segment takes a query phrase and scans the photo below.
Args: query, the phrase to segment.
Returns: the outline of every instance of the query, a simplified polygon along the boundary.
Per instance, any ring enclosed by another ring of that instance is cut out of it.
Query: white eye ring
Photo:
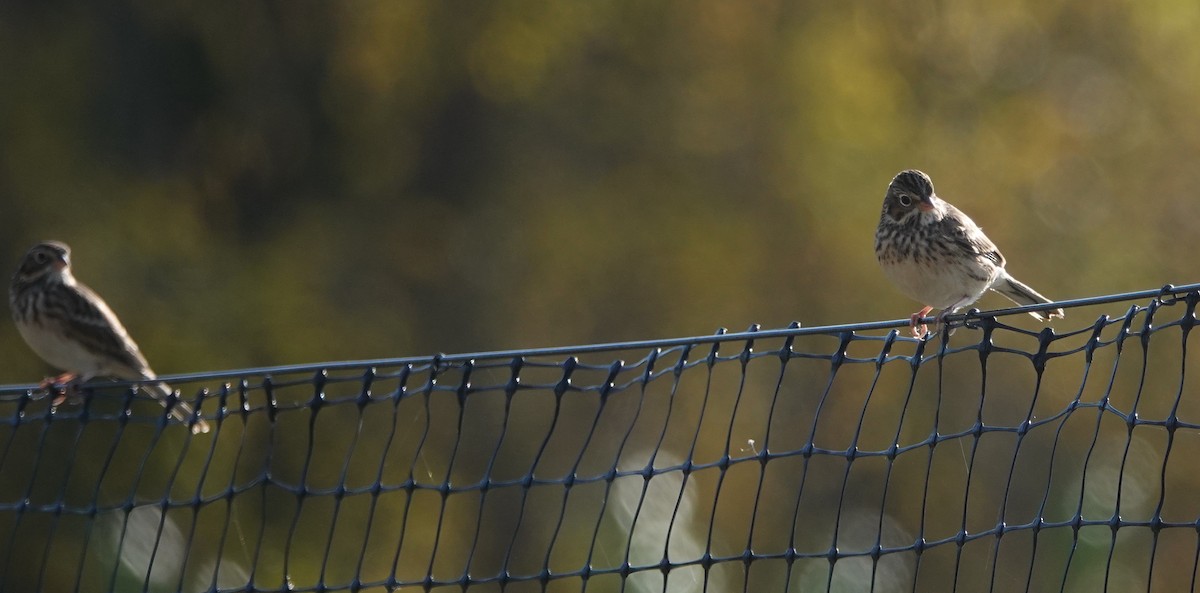
[[[912,200],[910,196],[906,194],[900,194],[898,198],[900,204],[904,207],[908,207],[912,205]]]

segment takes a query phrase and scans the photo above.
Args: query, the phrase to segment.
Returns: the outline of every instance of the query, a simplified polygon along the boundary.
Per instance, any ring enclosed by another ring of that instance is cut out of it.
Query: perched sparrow
[[[169,405],[173,390],[165,383],[158,380],[138,348],[116,316],[99,296],[75,279],[70,268],[69,247],[63,243],[50,241],[35,245],[25,255],[10,285],[10,307],[18,330],[31,349],[47,362],[67,372],[57,377],[43,381],[43,387],[61,383],[85,382],[97,376],[107,376],[125,380],[150,382],[145,386],[165,406]],[[182,422],[190,422],[194,410],[186,403],[178,400],[170,410],[171,416]],[[209,426],[202,418],[191,426],[194,433],[209,432]]]
[[[972,220],[952,205],[937,197],[930,177],[918,170],[905,170],[896,175],[888,187],[876,233],[875,252],[885,274],[903,293],[926,306],[910,317],[913,336],[921,337],[929,329],[918,321],[935,308],[941,309],[938,319],[941,325],[947,315],[975,302],[990,288],[1021,306],[1052,302],[1005,272],[1005,258]],[[1041,321],[1065,315],[1061,308],[1047,312],[1029,312]]]

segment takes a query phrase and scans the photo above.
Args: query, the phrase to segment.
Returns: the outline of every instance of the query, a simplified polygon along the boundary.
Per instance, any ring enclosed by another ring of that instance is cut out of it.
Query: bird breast
[[[926,254],[918,254],[911,256],[892,259],[879,258],[883,272],[905,295],[926,305],[942,309],[958,304],[972,303],[979,299],[995,280],[1001,268],[984,265],[976,259],[961,258],[949,259],[936,258]]]
[[[90,352],[81,342],[67,338],[63,331],[51,326],[24,320],[16,324],[19,332],[34,352],[43,359],[59,369],[76,373],[85,380],[102,374],[101,358]]]

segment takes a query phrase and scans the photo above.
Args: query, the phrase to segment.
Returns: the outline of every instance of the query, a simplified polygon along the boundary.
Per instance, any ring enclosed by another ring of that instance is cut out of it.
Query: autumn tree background
[[[1200,179],[1200,5],[1175,0],[975,3],[917,2],[330,2],[205,3],[180,1],[95,3],[65,0],[0,4],[0,260],[13,269],[26,248],[44,238],[70,243],[77,277],[106,297],[159,373],[710,334],[719,327],[815,325],[902,318],[918,308],[885,282],[871,250],[884,188],[899,169],[920,168],[932,176],[939,194],[977,220],[1008,257],[1012,273],[1052,298],[1074,298],[1195,281]],[[0,382],[27,385],[50,373],[10,328],[0,332]],[[1103,307],[1070,312],[1068,324],[1088,324]],[[981,309],[1007,303],[987,295]]]

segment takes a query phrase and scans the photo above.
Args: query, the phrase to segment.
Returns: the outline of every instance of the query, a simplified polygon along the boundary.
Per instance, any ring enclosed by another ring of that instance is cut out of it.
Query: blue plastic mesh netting
[[[214,422],[213,434],[193,436],[183,425],[165,423],[163,409],[127,385],[99,385],[84,405],[64,405],[52,414],[47,399],[27,386],[0,390],[0,591],[1185,591],[1194,589],[1200,536],[1200,416],[1189,343],[1199,297],[1194,286],[1072,302],[1066,322],[1087,322],[1082,306],[1138,299],[1119,316],[1101,316],[1085,327],[1059,322],[1055,332],[1010,311],[977,315],[949,338],[920,342],[891,329],[897,322],[769,331],[583,347],[347,363],[168,378]]]

